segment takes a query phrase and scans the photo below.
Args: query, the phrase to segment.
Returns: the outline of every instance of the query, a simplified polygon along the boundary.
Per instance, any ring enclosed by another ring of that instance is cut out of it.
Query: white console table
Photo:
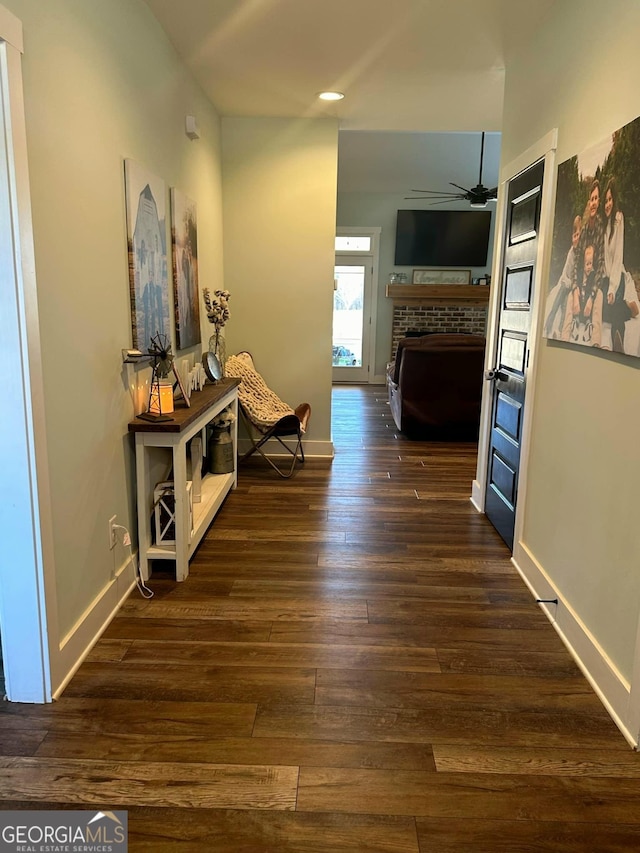
[[[236,417],[232,426],[233,458],[236,459],[237,435],[237,389],[240,379],[225,379],[192,393],[189,408],[176,408],[170,421],[154,422],[136,418],[128,424],[128,429],[135,434],[138,529],[140,570],[144,579],[149,578],[149,559],[175,560],[177,582],[185,580],[189,572],[189,560],[230,490],[237,485],[237,467],[235,460],[233,473],[225,474],[207,474],[202,478],[201,501],[193,504],[193,529],[189,537],[189,509],[187,493],[187,443],[198,433],[202,433],[204,449],[206,426],[226,407],[231,406]],[[175,545],[153,543],[151,519],[154,507],[154,489],[162,474],[158,474],[163,465],[165,469],[172,463],[175,500]]]

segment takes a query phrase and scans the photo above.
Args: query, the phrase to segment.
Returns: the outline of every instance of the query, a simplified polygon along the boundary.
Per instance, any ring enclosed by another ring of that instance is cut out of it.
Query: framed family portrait
[[[471,270],[443,269],[432,269],[413,269],[412,284],[429,285],[465,285],[471,283]]]
[[[558,172],[551,264],[543,330],[544,337],[579,347],[615,352],[636,358],[640,356],[640,117],[635,119],[559,165]]]

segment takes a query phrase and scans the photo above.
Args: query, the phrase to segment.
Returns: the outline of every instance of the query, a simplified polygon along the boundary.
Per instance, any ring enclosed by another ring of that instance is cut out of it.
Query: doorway
[[[338,259],[334,269],[335,286],[334,292],[332,351],[333,383],[346,381],[364,383],[368,381],[369,366],[368,361],[370,325],[370,319],[366,317],[365,309],[370,302],[372,272],[370,262],[366,259],[345,257]]]
[[[513,544],[523,425],[530,332],[540,225],[541,205],[545,163],[543,159],[527,169],[508,183],[506,226],[503,256],[499,279],[501,287],[498,321],[497,349],[495,367],[487,372],[487,378],[492,384],[491,427],[489,441],[489,455],[484,512],[510,548]]]
[[[0,469],[4,494],[11,497],[0,504],[0,527],[3,532],[3,558],[0,562],[0,613],[3,674],[7,698],[12,701],[44,702],[52,699],[50,664],[57,628],[49,633],[55,622],[55,598],[54,579],[49,568],[52,564],[51,523],[35,270],[21,66],[22,28],[20,21],[0,5],[0,199],[0,354],[9,382],[5,384],[4,402],[6,411],[11,413],[0,428]]]
[[[379,228],[338,228],[336,238],[334,276],[334,297],[332,343],[332,379],[334,383],[369,383],[375,364],[375,323],[377,299],[377,283]]]
[[[486,368],[479,437],[476,477],[472,484],[471,501],[479,512],[486,512],[487,484],[490,476],[489,465],[493,451],[490,447],[496,415],[494,403],[498,392],[490,370],[501,372],[501,311],[509,295],[509,302],[519,302],[505,291],[504,280],[507,261],[510,198],[514,202],[518,193],[509,195],[509,185],[535,165],[543,163],[545,179],[540,199],[536,256],[529,300],[530,304],[524,372],[526,381],[524,403],[518,410],[521,421],[518,427],[520,440],[518,476],[514,485],[514,528],[512,534],[514,556],[518,553],[525,508],[527,474],[534,406],[537,341],[537,329],[542,303],[540,295],[543,260],[548,253],[553,210],[554,182],[548,178],[554,174],[557,130],[553,129],[515,159],[501,169],[495,237],[491,299],[488,319]],[[520,225],[520,235],[525,236],[526,230]]]

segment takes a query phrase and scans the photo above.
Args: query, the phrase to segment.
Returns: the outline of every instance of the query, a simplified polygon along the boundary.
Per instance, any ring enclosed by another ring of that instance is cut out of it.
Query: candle
[[[152,387],[149,405],[149,412],[156,414],[168,414],[174,411],[173,389],[171,381],[167,379],[160,379],[158,388]]]

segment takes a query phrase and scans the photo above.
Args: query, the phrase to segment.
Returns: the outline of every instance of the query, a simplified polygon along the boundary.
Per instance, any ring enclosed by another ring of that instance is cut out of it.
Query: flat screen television
[[[421,210],[397,210],[397,220],[395,254],[395,264],[399,266],[422,266],[485,267],[487,262],[491,216],[491,211],[443,211]]]

